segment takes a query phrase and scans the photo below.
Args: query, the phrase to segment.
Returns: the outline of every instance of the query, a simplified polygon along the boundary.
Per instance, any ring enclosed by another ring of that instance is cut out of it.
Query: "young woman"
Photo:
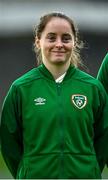
[[[101,178],[101,173],[106,162],[108,149],[107,141],[108,139],[108,113],[107,109],[108,105],[108,99],[103,87],[100,82],[91,76],[85,73],[78,68],[81,64],[80,55],[80,48],[82,48],[81,41],[79,43],[78,32],[72,20],[67,16],[61,13],[50,13],[40,18],[40,21],[35,30],[35,43],[34,43],[36,54],[39,59],[40,65],[27,73],[15,81],[11,86],[4,101],[1,116],[1,126],[0,130],[1,136],[1,150],[5,161],[14,178],[21,179],[70,179],[74,178],[78,179],[82,178],[91,179]]]

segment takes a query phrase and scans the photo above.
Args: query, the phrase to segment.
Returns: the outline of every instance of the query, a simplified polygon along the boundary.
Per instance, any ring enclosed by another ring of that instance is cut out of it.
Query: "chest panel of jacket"
[[[90,111],[90,109],[93,109],[93,99],[90,97],[93,97],[92,91],[88,89],[84,86],[74,82],[69,82],[67,87],[67,82],[59,84],[52,82],[48,83],[42,79],[41,79],[33,83],[32,82],[32,86],[26,84],[21,90],[22,92],[22,117],[24,132],[24,138],[25,146],[29,147],[28,151],[30,154],[30,149],[35,149],[31,147],[37,148],[35,150],[37,153],[42,152],[47,153],[52,151],[56,152],[60,152],[60,144],[61,138],[64,144],[65,151],[71,150],[72,153],[76,153],[85,152],[85,147],[88,154],[91,152],[90,146],[92,149],[93,128],[94,118],[93,111]],[[82,97],[87,97],[84,100],[83,105],[85,103],[84,107],[81,108],[75,105],[75,99],[72,99],[73,95],[75,97],[79,95]],[[26,152],[26,147],[25,150]]]

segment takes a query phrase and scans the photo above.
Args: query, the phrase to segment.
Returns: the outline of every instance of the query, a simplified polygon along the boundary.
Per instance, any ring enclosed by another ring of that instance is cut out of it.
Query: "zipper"
[[[59,115],[59,139],[60,147],[59,145],[60,150],[59,163],[59,169],[60,167],[59,175],[59,179],[63,179],[64,177],[64,120],[63,113],[62,102],[61,93],[62,83],[56,83],[57,85],[57,89],[58,101]]]

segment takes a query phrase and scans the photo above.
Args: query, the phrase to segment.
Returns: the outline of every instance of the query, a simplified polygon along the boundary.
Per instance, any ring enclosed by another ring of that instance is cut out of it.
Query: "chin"
[[[58,63],[63,63],[67,60],[63,59],[54,59],[53,62]]]
[[[62,60],[56,60],[58,61],[53,61],[53,64],[60,65],[65,64],[67,62]]]

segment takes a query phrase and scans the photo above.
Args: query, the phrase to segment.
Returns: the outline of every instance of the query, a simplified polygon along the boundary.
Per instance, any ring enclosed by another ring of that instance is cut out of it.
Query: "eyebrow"
[[[63,33],[63,35],[70,36],[72,37],[73,36],[69,33]]]
[[[46,35],[55,35],[57,33],[50,32]]]
[[[52,32],[50,32],[46,35],[56,35],[58,33]],[[73,36],[69,33],[64,33],[61,35],[71,36],[71,37]]]

